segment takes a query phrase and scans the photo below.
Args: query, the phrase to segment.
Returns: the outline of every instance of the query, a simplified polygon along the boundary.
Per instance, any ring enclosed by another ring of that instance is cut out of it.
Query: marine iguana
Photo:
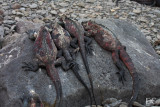
[[[90,98],[91,104],[92,106],[92,98],[91,93],[88,87],[81,77],[78,72],[79,69],[78,65],[72,57],[71,52],[69,50],[71,39],[72,39],[69,33],[57,23],[55,23],[52,29],[53,29],[51,35],[54,42],[57,48],[62,51],[62,53],[65,58],[67,62],[73,62],[74,64],[72,68],[71,68],[73,72],[77,78],[85,88],[86,89],[88,93]]]
[[[73,47],[73,43],[76,42],[78,42],[78,44],[82,58],[83,61],[87,72],[91,87],[92,95],[93,95],[93,99],[95,103],[95,105],[97,105],[96,102],[94,92],[93,83],[91,74],[88,63],[86,55],[86,49],[88,53],[91,53],[92,50],[90,46],[89,48],[89,45],[91,42],[88,37],[84,36],[84,30],[82,25],[78,22],[66,17],[64,14],[60,19],[60,21],[59,19],[61,25],[67,30],[74,39],[73,38],[74,42],[73,41],[72,44]],[[86,40],[86,44],[85,42]]]
[[[129,1],[134,1],[139,3],[142,4],[153,6],[160,6],[160,1],[158,0],[131,0]],[[116,3],[116,6],[118,6],[118,2],[121,0],[111,0]]]
[[[46,69],[47,73],[53,82],[55,86],[56,92],[56,99],[54,103],[54,107],[61,107],[62,93],[62,88],[60,80],[59,75],[55,67],[56,64],[60,64],[61,63],[64,70],[68,70],[73,65],[70,63],[66,66],[64,62],[65,62],[65,59],[63,57],[59,58],[56,61],[57,53],[57,49],[52,39],[50,34],[45,27],[46,26],[42,26],[39,31],[36,38],[34,45],[34,50],[37,61],[38,59],[37,63],[33,63],[29,62],[29,63],[24,62],[24,66],[21,67],[25,69],[25,71],[37,71],[40,65],[41,66],[46,67]]]
[[[135,101],[138,95],[139,85],[139,80],[138,75],[135,68],[133,63],[131,59],[127,53],[126,51],[126,47],[122,45],[115,35],[111,33],[106,30],[101,26],[92,21],[85,21],[87,22],[82,22],[82,25],[87,32],[88,32],[87,34],[88,36],[92,36],[99,45],[104,49],[111,52],[112,54],[112,58],[115,64],[119,70],[118,74],[120,75],[119,80],[121,80],[123,84],[123,82],[125,79],[124,73],[124,69],[122,65],[121,64],[120,60],[125,64],[129,71],[133,81],[133,85],[132,96],[131,98],[128,106],[131,107],[132,107],[133,100],[134,101]]]

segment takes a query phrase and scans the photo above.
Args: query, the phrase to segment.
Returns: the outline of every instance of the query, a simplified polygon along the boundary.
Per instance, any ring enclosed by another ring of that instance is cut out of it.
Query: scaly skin
[[[91,89],[93,97],[95,104],[96,106],[96,101],[95,99],[93,87],[93,83],[90,70],[89,67],[86,55],[85,46],[84,34],[84,30],[81,24],[76,21],[70,19],[65,16],[62,16],[60,20],[64,25],[65,28],[71,35],[72,36],[77,39],[79,48],[80,48],[80,50],[84,64],[87,72],[91,87]]]
[[[38,36],[35,41],[34,46],[34,50],[36,57],[40,63],[43,63],[46,68],[47,72],[47,73],[53,82],[55,86],[57,97],[56,95],[56,99],[54,103],[54,107],[60,107],[60,105],[62,97],[62,88],[60,80],[59,75],[55,67],[55,64],[54,64],[56,60],[57,53],[57,49],[52,39],[50,34],[44,26],[42,26],[39,31],[38,34]],[[22,67],[25,68],[25,67],[26,66]],[[53,74],[51,73],[52,71],[53,73]]]
[[[158,4],[159,0],[129,0],[131,1],[135,1],[141,4],[150,5],[150,6],[154,6]],[[121,0],[113,0],[111,1],[116,2],[116,6],[118,6],[118,2]]]
[[[131,59],[127,53],[125,49],[125,45],[124,47],[117,38],[112,34],[105,30],[104,29],[104,28],[92,21],[88,21],[86,22],[82,22],[82,25],[87,32],[88,30],[88,33],[87,34],[93,37],[98,44],[104,49],[108,51],[112,52],[112,58],[115,64],[120,71],[118,73],[120,76],[120,80],[121,80],[123,84],[124,79],[125,81],[124,74],[124,70],[120,62],[120,60],[125,64],[129,71],[131,75],[133,81],[133,85],[132,96],[129,103],[128,107],[132,107],[133,100],[134,101],[135,101],[137,97],[139,88],[139,80],[138,75],[135,68],[133,63]]]
[[[51,33],[52,39],[53,39],[55,44],[58,49],[62,50],[62,54],[63,54],[67,62],[72,62],[70,61],[74,62],[74,60],[71,55],[69,51],[70,44],[71,40],[71,37],[69,33],[57,23],[56,23],[53,28],[52,35]],[[91,104],[92,106],[92,97],[90,91],[88,87],[85,83],[81,77],[78,72],[78,65],[76,62],[72,68],[72,70],[77,78],[85,88],[87,91],[90,97]]]

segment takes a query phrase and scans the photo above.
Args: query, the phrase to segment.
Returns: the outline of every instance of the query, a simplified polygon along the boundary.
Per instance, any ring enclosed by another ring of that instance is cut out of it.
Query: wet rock
[[[27,62],[32,61],[33,57],[33,42],[28,39],[26,33],[21,33],[22,35],[16,39],[13,43],[6,46],[0,50],[0,86],[6,88],[6,94],[2,96],[0,93],[0,99],[8,96],[10,97],[4,101],[4,100],[0,101],[4,104],[12,105],[8,102],[18,100],[22,96],[27,93],[32,89],[36,91],[39,95],[42,100],[51,104],[53,104],[56,97],[55,89],[52,82],[43,69],[39,69],[38,72],[25,72],[21,67],[23,62]],[[126,46],[126,50],[133,62],[138,73],[140,80],[141,78],[140,84],[140,88],[139,95],[137,101],[140,102],[144,102],[145,97],[151,93],[150,98],[160,94],[159,90],[160,86],[160,72],[159,74],[160,65],[159,67],[160,61],[157,55],[143,34],[139,31],[138,31],[136,27],[125,21],[109,19],[106,20],[96,20],[96,22],[102,24],[111,30],[118,38],[122,44]],[[92,74],[93,81],[95,94],[97,102],[97,104],[101,104],[100,99],[103,98],[109,98],[113,97],[114,98],[121,99],[124,101],[129,101],[132,93],[132,81],[129,72],[125,69],[126,78],[125,85],[123,85],[118,81],[118,77],[115,73],[118,71],[112,60],[111,53],[106,51],[99,47],[94,40],[92,46],[94,55],[87,57]],[[83,87],[75,77],[71,71],[65,72],[60,68],[57,68],[58,72],[60,76],[62,85],[63,93],[63,100],[68,103],[64,103],[69,107],[79,107],[89,105],[89,97],[87,93]],[[80,68],[79,72],[82,77],[88,86],[89,83],[82,60],[80,54],[78,54],[76,60]],[[21,23],[19,27],[20,31],[24,32],[26,30],[30,28],[34,29],[40,27],[40,25],[35,26],[34,24],[32,25],[25,23],[26,24]]]

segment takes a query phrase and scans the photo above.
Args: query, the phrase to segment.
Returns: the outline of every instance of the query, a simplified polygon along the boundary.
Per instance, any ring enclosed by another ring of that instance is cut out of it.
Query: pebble
[[[53,15],[56,15],[57,13],[57,11],[53,10],[52,10],[49,12]]]
[[[34,3],[28,6],[32,9],[34,9],[38,7],[38,5]]]
[[[4,20],[3,22],[4,24],[8,24],[11,25],[15,23],[17,21],[11,20]]]
[[[20,9],[21,5],[18,3],[14,3],[16,4],[12,4],[11,7],[13,9]]]
[[[3,10],[0,9],[0,15],[3,15],[4,14]]]
[[[1,25],[0,27],[0,38],[3,38],[4,36],[4,29]]]
[[[62,13],[66,12],[67,9],[65,8],[63,8],[58,10]]]
[[[66,7],[70,4],[66,3],[60,3],[59,5],[63,7]]]
[[[158,99],[156,100],[154,105],[160,106],[160,99]]]
[[[147,40],[150,41],[153,39],[149,36],[146,36]]]
[[[138,107],[145,107],[145,106],[137,102],[135,102],[134,101],[133,106]]]
[[[96,1],[94,0],[86,0],[87,3],[94,3]]]
[[[129,107],[127,106],[128,104],[124,102],[123,102],[122,102],[119,107]]]
[[[140,12],[141,14],[141,9],[139,8],[135,9],[133,9],[133,13],[139,14]]]

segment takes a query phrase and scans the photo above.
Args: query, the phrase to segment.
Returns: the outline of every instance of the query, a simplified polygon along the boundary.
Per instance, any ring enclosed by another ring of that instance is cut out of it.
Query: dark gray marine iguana
[[[120,61],[121,60],[125,65],[128,69],[132,78],[133,83],[132,96],[128,105],[128,107],[132,107],[133,100],[134,101],[135,101],[138,95],[139,87],[139,80],[138,73],[137,73],[131,58],[130,57],[127,53],[126,51],[126,47],[122,45],[115,35],[111,33],[106,30],[104,30],[103,26],[101,26],[97,24],[93,21],[85,21],[87,22],[82,22],[82,25],[84,28],[88,33],[85,33],[89,36],[92,36],[99,45],[104,49],[111,52],[112,54],[112,58],[115,64],[119,70],[118,75],[119,73],[119,80],[123,82],[124,80],[125,82],[125,75],[123,66]]]
[[[142,4],[153,6],[160,6],[160,0],[131,0],[129,1],[134,1],[139,3]],[[116,6],[118,6],[118,2],[121,0],[111,0],[116,3]]]
[[[63,16],[59,18],[59,22],[70,34],[74,39],[72,40],[75,41],[70,44],[74,47],[78,47],[73,43],[77,43],[78,41],[78,44],[82,58],[83,61],[87,72],[91,87],[91,90],[94,102],[95,102],[95,106],[96,104],[97,106],[95,97],[94,93],[94,90],[92,78],[88,63],[86,55],[86,50],[90,55],[92,52],[92,48],[88,45],[92,42],[91,41],[88,37],[84,36],[84,32],[85,33],[82,25],[78,22],[66,17],[64,14]]]
[[[67,62],[74,62],[74,64],[72,68],[71,68],[73,72],[77,78],[85,88],[87,91],[89,95],[91,103],[89,104],[92,105],[92,98],[91,93],[88,87],[81,77],[78,72],[79,69],[78,64],[77,64],[72,56],[73,52],[69,52],[71,51],[69,50],[70,44],[72,39],[69,33],[57,23],[55,23],[52,29],[53,29],[51,35],[54,42],[57,48],[62,51],[62,53],[65,58]]]

